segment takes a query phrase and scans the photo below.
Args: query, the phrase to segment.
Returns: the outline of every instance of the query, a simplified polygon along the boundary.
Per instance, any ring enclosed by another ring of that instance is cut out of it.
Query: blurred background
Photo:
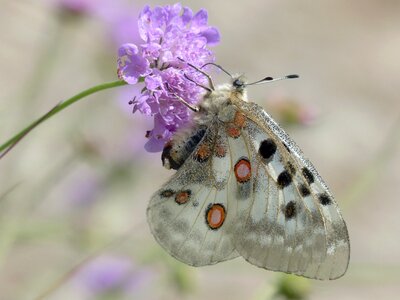
[[[301,74],[301,79],[251,87],[249,97],[266,108],[286,129],[311,160],[328,183],[340,206],[348,226],[352,248],[350,266],[345,276],[336,281],[322,282],[266,271],[250,265],[240,258],[208,267],[194,268],[182,264],[169,257],[153,239],[145,219],[147,204],[152,194],[173,173],[161,167],[160,154],[144,152],[145,131],[152,128],[152,121],[138,114],[132,115],[128,102],[138,92],[136,87],[124,87],[99,93],[74,105],[38,127],[0,161],[0,299],[232,299],[396,299],[400,292],[400,172],[400,103],[398,93],[400,70],[400,1],[384,1],[327,1],[251,0],[236,2],[214,0],[180,2],[196,11],[203,7],[209,12],[209,23],[219,29],[222,39],[214,49],[218,62],[231,72],[244,72],[250,80],[293,73]],[[0,144],[61,101],[95,84],[116,80],[116,52],[122,42],[138,42],[136,19],[144,5],[173,4],[166,1],[80,0],[0,0]]]

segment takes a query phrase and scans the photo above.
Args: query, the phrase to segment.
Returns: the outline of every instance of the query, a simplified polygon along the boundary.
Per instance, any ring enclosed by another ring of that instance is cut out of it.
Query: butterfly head
[[[254,85],[262,84],[264,83],[277,81],[287,79],[291,79],[298,78],[299,76],[295,74],[288,75],[281,77],[276,78],[272,77],[269,76],[257,81],[249,83],[244,76],[245,75],[241,75],[233,76],[226,72],[232,79],[232,86],[234,91],[240,94],[245,94],[245,89],[247,86]]]
[[[232,84],[233,88],[238,92],[242,93],[243,92],[245,88],[247,83],[245,77],[242,75],[238,75],[240,76],[233,77]]]

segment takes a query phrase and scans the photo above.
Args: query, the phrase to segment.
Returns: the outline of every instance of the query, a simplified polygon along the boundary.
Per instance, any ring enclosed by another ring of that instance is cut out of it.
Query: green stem
[[[33,122],[11,138],[0,146],[0,153],[6,151],[2,154],[0,154],[0,158],[2,157],[13,147],[26,135],[33,129],[41,123],[63,110],[69,106],[85,97],[100,91],[116,87],[125,85],[126,82],[119,80],[117,81],[111,82],[98,85],[85,90],[78,94],[62,102],[57,105],[47,113],[38,119]]]

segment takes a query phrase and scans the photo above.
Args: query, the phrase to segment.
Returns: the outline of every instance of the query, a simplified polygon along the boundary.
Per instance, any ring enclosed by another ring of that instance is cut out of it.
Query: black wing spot
[[[264,159],[268,159],[270,158],[275,154],[277,147],[275,143],[272,139],[268,138],[268,139],[262,141],[259,148],[259,153]]]
[[[282,189],[285,187],[286,187],[291,184],[292,180],[292,177],[290,173],[286,170],[279,174],[279,175],[277,179],[278,186]]]
[[[288,162],[287,164],[287,168],[292,175],[295,175],[296,171],[296,169],[291,162]]]
[[[290,201],[285,207],[284,212],[286,220],[294,218],[296,216],[297,210],[296,203],[294,201]]]
[[[291,153],[291,151],[289,147],[284,143],[283,144],[286,149],[288,153]]]
[[[163,166],[165,165],[166,161],[168,161],[170,168],[175,169],[173,170],[178,170],[183,163],[183,161],[178,161],[173,158],[173,147],[171,143],[167,143],[164,147],[161,157],[162,162]]]
[[[325,206],[328,205],[330,205],[332,202],[332,200],[330,196],[325,193],[321,193],[323,194],[319,194],[318,198],[319,198],[320,203]]]
[[[168,198],[174,195],[175,192],[173,190],[169,189],[165,190],[160,193],[160,196],[164,198]]]
[[[310,191],[307,185],[306,184],[302,184],[299,186],[299,190],[302,197],[306,197],[306,196],[310,195]]]
[[[314,181],[314,176],[311,172],[310,170],[305,167],[302,169],[302,173],[305,178],[309,184],[313,183]]]

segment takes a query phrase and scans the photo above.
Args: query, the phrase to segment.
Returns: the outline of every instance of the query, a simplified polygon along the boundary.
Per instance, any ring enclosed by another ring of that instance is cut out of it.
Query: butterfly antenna
[[[185,74],[183,74],[186,79],[192,82],[196,85],[208,91],[209,92],[211,92],[215,89],[212,89],[200,84],[201,83],[197,83],[196,81],[189,77]]]
[[[253,85],[263,84],[264,83],[277,81],[281,80],[292,79],[299,78],[299,75],[295,74],[290,74],[292,75],[287,75],[283,77],[274,78],[272,77],[266,77],[262,79],[252,83],[246,84],[246,86]]]
[[[207,77],[210,88],[205,88],[205,89],[209,91],[214,90],[215,90],[215,87],[213,82],[211,76],[202,70],[200,69],[203,67],[199,68],[197,67],[192,64],[187,62],[181,58],[178,57],[179,60],[186,63],[186,64],[194,69],[200,73]],[[204,88],[204,86],[200,86],[202,87]],[[193,80],[190,81],[194,82]]]
[[[200,67],[200,69],[201,69],[208,65],[212,65],[216,67],[225,73],[232,78],[233,78],[233,76],[221,66],[217,64],[210,62],[208,63],[207,63]]]

